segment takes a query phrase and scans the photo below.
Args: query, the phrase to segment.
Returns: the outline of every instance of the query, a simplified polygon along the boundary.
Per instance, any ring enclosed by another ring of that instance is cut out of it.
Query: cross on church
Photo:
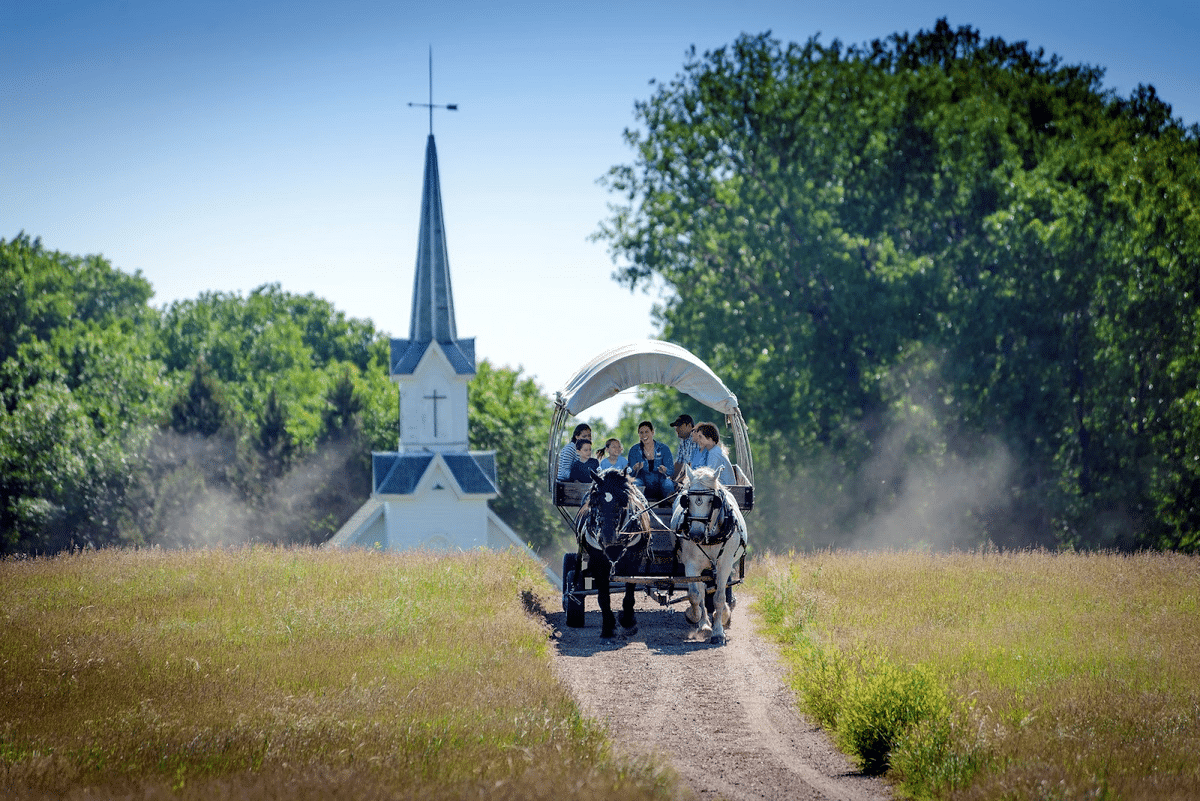
[[[408,107],[425,107],[429,109],[429,115],[430,135],[432,135],[433,121],[433,109],[438,108],[453,111],[457,110],[457,104],[435,105],[433,101],[432,59],[432,49],[430,46],[429,57],[429,103],[416,103],[412,102],[408,103]]]
[[[424,396],[424,398],[433,401],[433,433],[435,438],[438,437],[438,429],[437,402],[440,400],[447,399],[448,396],[442,396],[438,394],[437,389],[434,389],[431,395]]]

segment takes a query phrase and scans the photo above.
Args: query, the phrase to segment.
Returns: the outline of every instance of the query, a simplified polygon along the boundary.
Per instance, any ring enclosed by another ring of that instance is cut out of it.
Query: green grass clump
[[[611,753],[603,733],[587,722],[551,671],[545,623],[526,610],[549,592],[538,565],[518,555],[480,552],[452,555],[246,548],[195,552],[107,551],[0,563],[0,794],[6,798],[88,797],[279,798],[663,798],[674,792],[674,778],[658,763],[622,761]]]
[[[903,793],[920,798],[1200,798],[1200,624],[1200,558],[1169,554],[1058,554],[1027,552],[1006,554],[828,554],[767,560],[748,573],[766,624],[784,646],[799,701],[867,771],[887,771]]]

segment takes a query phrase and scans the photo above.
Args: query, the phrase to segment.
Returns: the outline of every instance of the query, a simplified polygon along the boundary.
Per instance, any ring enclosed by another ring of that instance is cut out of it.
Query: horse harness
[[[714,490],[688,490],[681,495],[681,504],[685,513],[677,534],[701,546],[712,546],[725,542],[732,536],[735,525],[734,515],[722,496],[718,495]],[[699,538],[692,536],[691,529],[696,522],[703,524],[703,533]]]
[[[646,545],[643,549],[641,569],[644,570],[648,561],[649,552],[647,532],[641,531],[635,536],[630,536],[630,527],[644,512],[631,512],[628,499],[626,505],[621,507],[623,521],[617,528],[612,545],[620,544],[622,548],[621,553],[615,558],[609,557],[607,550],[610,545],[604,544],[600,537],[596,537],[599,548],[609,560],[609,579],[616,575],[617,565],[639,541],[647,539]],[[596,505],[590,508],[586,517],[580,519],[584,528],[581,533],[586,541],[588,531],[596,531],[599,527],[600,507]]]

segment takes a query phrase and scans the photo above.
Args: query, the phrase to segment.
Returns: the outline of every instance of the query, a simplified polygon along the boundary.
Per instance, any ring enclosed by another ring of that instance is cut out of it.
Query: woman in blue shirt
[[[674,468],[674,460],[670,450],[667,446],[654,440],[653,427],[651,421],[642,421],[638,427],[639,443],[632,447],[628,459],[633,480],[642,489],[647,498],[652,501],[659,501],[675,492],[675,485],[671,478]]]

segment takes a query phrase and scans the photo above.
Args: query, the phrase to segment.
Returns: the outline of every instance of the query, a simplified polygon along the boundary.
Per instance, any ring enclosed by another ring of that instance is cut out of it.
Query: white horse
[[[705,584],[698,582],[690,583],[688,591],[690,608],[685,614],[686,619],[697,626],[700,634],[711,635],[710,642],[725,645],[724,627],[731,622],[731,613],[726,601],[726,588],[738,561],[746,552],[748,535],[745,522],[735,498],[720,482],[717,472],[708,467],[686,468],[687,485],[675,501],[671,524],[677,535],[682,560],[687,576],[699,576],[703,570],[712,567],[715,586],[714,610],[710,624],[704,598]]]

